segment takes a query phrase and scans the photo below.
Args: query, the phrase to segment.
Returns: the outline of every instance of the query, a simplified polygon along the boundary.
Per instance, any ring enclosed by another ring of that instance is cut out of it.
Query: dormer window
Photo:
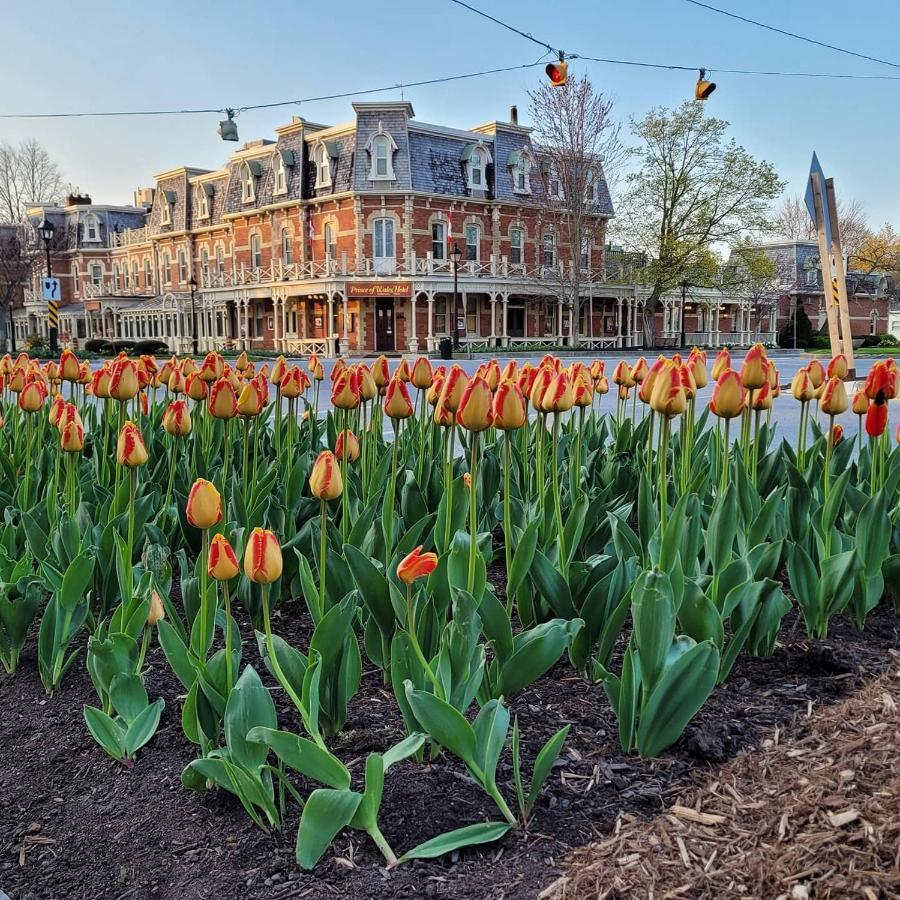
[[[210,199],[213,195],[214,189],[213,185],[209,184],[201,184],[198,207],[198,217],[202,219],[208,219],[210,216]]]
[[[548,180],[548,192],[550,197],[556,199],[562,199],[562,190],[561,181],[558,172],[554,169],[551,168]]]
[[[84,238],[85,242],[98,242],[100,238],[99,235],[99,223],[97,217],[92,213],[85,216],[84,227]]]
[[[261,173],[261,168],[259,163],[255,161],[248,161],[243,164],[241,172],[242,194],[242,202],[247,203],[254,202],[256,198],[256,187],[257,179]]]
[[[527,151],[525,149],[510,152],[508,160],[508,165],[511,170],[513,190],[517,193],[522,194],[531,194],[530,177],[530,171],[532,166],[532,162]]]
[[[463,153],[463,158],[466,162],[467,186],[470,190],[481,191],[486,191],[486,166],[492,161],[487,147],[481,144],[467,146]]]
[[[321,142],[315,148],[313,159],[316,169],[316,177],[315,188],[329,187],[332,185],[331,158],[325,144]]]
[[[589,169],[586,174],[585,187],[585,201],[589,203],[597,202],[597,194],[596,173],[594,169]]]
[[[393,155],[398,149],[394,140],[384,128],[380,121],[378,129],[369,139],[366,146],[370,161],[370,167],[367,180],[395,180],[395,175],[393,167]]]
[[[282,149],[276,153],[274,166],[275,180],[273,193],[277,195],[286,194],[289,176],[288,169],[294,167],[294,155],[292,150],[288,149]]]
[[[175,193],[172,191],[160,191],[161,201],[161,224],[168,225],[172,223],[172,209],[175,203]]]

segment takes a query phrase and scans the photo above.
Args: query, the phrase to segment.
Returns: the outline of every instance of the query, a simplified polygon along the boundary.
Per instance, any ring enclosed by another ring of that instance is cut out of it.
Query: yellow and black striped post
[[[58,305],[56,301],[50,300],[47,307],[48,319],[48,325],[50,352],[55,356],[58,351],[58,338],[59,320]]]
[[[840,295],[838,283],[838,279],[834,276],[832,279],[832,292],[833,302],[835,306],[840,306]]]

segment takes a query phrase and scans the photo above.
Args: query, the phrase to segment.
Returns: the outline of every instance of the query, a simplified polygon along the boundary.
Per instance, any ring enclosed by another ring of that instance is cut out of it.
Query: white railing
[[[620,346],[620,342],[623,338],[616,336],[597,337],[579,336],[576,340],[577,348],[593,351],[611,349],[616,349]]]
[[[111,231],[109,234],[109,245],[111,248],[131,246],[149,241],[152,236],[155,233],[149,224],[137,228],[125,229],[119,232]]]
[[[285,340],[285,345],[284,349],[286,353],[297,355],[307,356],[315,353],[321,356],[327,355],[329,343],[333,346],[333,337],[330,341],[326,338],[297,338],[287,337]]]

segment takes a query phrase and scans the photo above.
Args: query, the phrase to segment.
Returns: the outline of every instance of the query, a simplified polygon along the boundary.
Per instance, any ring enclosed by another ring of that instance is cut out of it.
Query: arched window
[[[513,169],[513,182],[514,190],[518,193],[530,193],[530,176],[531,162],[524,150],[518,157],[515,165]]]
[[[482,187],[484,180],[483,159],[481,153],[476,150],[471,154],[470,161],[470,182],[473,187]]]
[[[246,203],[255,201],[256,177],[249,162],[244,162],[242,169],[242,202]]]
[[[285,162],[283,157],[280,153],[276,154],[274,167],[275,177],[274,194],[280,194],[286,193],[287,187],[287,175]]]
[[[261,265],[261,240],[258,233],[253,233],[250,237],[250,264],[252,268],[259,268]]]
[[[879,321],[878,313],[874,308],[870,315],[870,334],[874,335],[878,333],[878,319]]]
[[[316,167],[316,188],[331,186],[332,182],[331,167],[331,160],[327,149],[324,143],[319,143],[315,149],[314,160]]]
[[[393,154],[398,148],[393,138],[384,128],[383,124],[379,122],[378,130],[370,136],[366,146],[369,155],[370,165],[368,180],[395,180],[393,165]]]
[[[163,283],[166,285],[170,285],[172,280],[171,263],[171,254],[167,251],[163,253],[162,262]]]
[[[177,255],[178,263],[178,276],[180,284],[186,284],[188,280],[186,256],[184,250],[179,250]]]
[[[89,270],[91,283],[95,287],[100,287],[102,284],[103,269],[101,264],[97,263],[92,263]]]
[[[209,218],[209,196],[206,191],[206,186],[201,183],[200,188],[198,202],[198,218],[203,219]]]
[[[93,213],[89,213],[85,218],[84,223],[84,240],[87,242],[98,242],[100,238],[99,229],[99,222],[97,218]]]
[[[216,271],[220,274],[224,272],[225,265],[224,264],[224,249],[222,245],[218,244],[215,249]]]
[[[467,187],[471,190],[482,192],[487,189],[486,166],[492,162],[489,150],[484,144],[479,143],[474,145],[468,145],[463,149],[462,158],[466,165]]]
[[[284,226],[281,230],[281,248],[282,262],[286,265],[292,264],[292,239],[290,229]]]
[[[546,267],[553,267],[555,263],[555,236],[552,230],[544,231],[542,242],[542,265]]]
[[[589,203],[595,202],[597,198],[596,189],[596,171],[592,168],[587,171],[585,183],[585,201]]]

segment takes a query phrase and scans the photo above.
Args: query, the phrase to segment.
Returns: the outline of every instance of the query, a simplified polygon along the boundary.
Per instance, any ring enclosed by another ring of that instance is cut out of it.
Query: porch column
[[[411,321],[407,339],[409,352],[412,354],[418,354],[418,342],[416,330],[416,304],[417,294],[414,289],[411,293],[410,301]]]
[[[245,342],[244,350],[250,350],[251,334],[251,300],[246,296],[243,300],[244,305],[245,323]]]
[[[349,317],[348,304],[348,297],[346,293],[341,293],[342,313],[342,328],[340,342],[340,353],[343,358],[349,356],[349,343],[347,327]]]
[[[509,293],[502,293],[502,346],[507,347],[509,342],[508,327],[508,309]]]
[[[561,346],[564,340],[563,329],[563,302],[561,298],[557,298],[557,344]]]
[[[327,320],[325,324],[324,332],[326,339],[326,358],[334,358],[334,336],[332,332],[333,328],[334,308],[334,300],[333,296],[330,292],[327,297]]]
[[[623,345],[622,340],[622,310],[623,302],[622,298],[618,298],[617,301],[616,320],[617,338],[617,347],[621,349]]]
[[[493,291],[490,295],[491,313],[491,319],[490,342],[492,347],[496,346],[496,313],[497,295]]]
[[[282,351],[287,351],[288,345],[287,338],[288,316],[288,297],[285,295],[282,296],[282,323],[281,327],[282,347]]]
[[[434,291],[428,291],[426,295],[427,299],[427,348],[430,352],[434,350],[434,298]]]

